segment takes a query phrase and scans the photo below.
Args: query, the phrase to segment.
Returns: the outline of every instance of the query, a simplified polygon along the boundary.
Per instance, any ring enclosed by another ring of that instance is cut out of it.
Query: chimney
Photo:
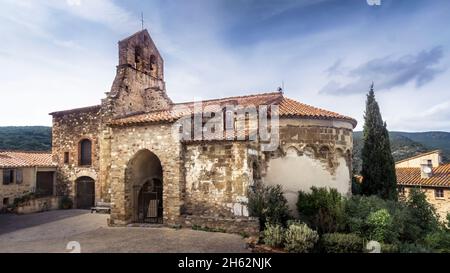
[[[432,160],[423,160],[421,164],[421,178],[427,179],[432,177],[433,173],[433,167]]]

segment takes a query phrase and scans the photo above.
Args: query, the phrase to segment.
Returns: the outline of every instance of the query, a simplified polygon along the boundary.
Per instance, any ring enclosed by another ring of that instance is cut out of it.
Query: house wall
[[[450,213],[450,188],[443,188],[444,192],[444,196],[443,198],[439,198],[435,197],[435,189],[437,188],[426,188],[422,187],[421,189],[424,193],[425,191],[426,197],[428,202],[433,205],[441,220],[441,221],[445,221],[447,216],[447,213]],[[404,187],[405,189],[405,197],[409,196],[409,194],[412,188],[410,187]]]
[[[278,184],[282,186],[292,214],[297,215],[296,205],[299,190],[309,192],[312,186],[334,188],[344,195],[351,195],[351,174],[352,170],[351,161],[351,156],[353,148],[353,143],[352,134],[353,126],[347,122],[335,121],[300,119],[280,119],[280,146],[278,150],[270,153],[265,153],[261,161],[262,167],[262,178],[264,183],[268,185],[276,185]]]
[[[396,163],[396,168],[420,168],[422,163],[427,160],[432,160],[433,167],[438,167],[440,164],[442,160],[440,155],[438,151],[435,153],[429,154],[403,161]]]
[[[21,168],[23,172],[23,181],[21,184],[17,184],[14,177],[14,183],[7,185],[3,185],[3,169],[0,169],[0,209],[3,208],[3,202],[4,198],[9,198],[9,204],[13,203],[15,198],[18,198],[24,195],[34,191],[36,184],[36,172],[35,168]]]
[[[5,169],[0,169],[0,209],[4,208],[3,207],[3,198],[9,198],[9,203],[12,204],[15,198],[19,198],[27,194],[35,191],[36,187],[36,178],[37,172],[55,172],[57,168],[45,168],[30,167],[26,168],[15,168],[15,170],[21,169],[23,173],[23,183],[17,184],[14,177],[14,183],[7,185],[3,185],[3,170]],[[55,186],[56,177],[54,175],[54,180],[53,182]]]
[[[104,181],[99,179],[100,156],[99,158],[101,131],[101,120],[99,110],[89,111],[53,116],[52,141],[52,151],[53,161],[57,162],[58,166],[56,192],[57,195],[70,195],[76,203],[75,181],[80,177],[87,176],[95,180],[95,193],[97,202],[107,197],[107,187]],[[79,159],[80,153],[79,148],[79,144],[82,139],[87,139],[91,140],[92,146],[92,166],[79,166]],[[64,153],[69,151],[69,164],[64,164]]]

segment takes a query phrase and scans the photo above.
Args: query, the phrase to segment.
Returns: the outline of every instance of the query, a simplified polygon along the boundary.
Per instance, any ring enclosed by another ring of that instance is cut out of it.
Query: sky
[[[366,0],[122,0],[0,0],[0,126],[51,125],[50,112],[99,104],[111,87],[118,61],[117,42],[141,29],[141,11],[144,15],[144,25],[149,31],[165,61],[165,78],[168,94],[174,102],[179,102],[276,91],[282,85],[287,97],[312,105],[353,117],[359,121],[356,130],[362,129],[366,95],[373,80],[375,87],[376,97],[389,130],[402,131],[450,131],[450,0],[381,0],[381,5],[369,5]]]

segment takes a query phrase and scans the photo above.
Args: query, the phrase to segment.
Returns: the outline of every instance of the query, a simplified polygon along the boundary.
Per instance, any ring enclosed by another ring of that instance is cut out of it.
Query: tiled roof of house
[[[52,162],[52,157],[51,153],[39,152],[32,152],[10,151],[0,151],[0,168],[9,168],[32,167],[56,167],[56,163]]]
[[[397,184],[405,186],[418,186],[441,187],[450,187],[450,163],[446,163],[448,164],[443,164],[437,167],[433,168],[433,175],[429,178],[421,178],[421,168],[396,168],[397,180]]]
[[[253,106],[257,107],[261,105],[270,105],[275,104],[280,106],[279,111],[280,117],[299,117],[319,119],[333,119],[347,121],[356,126],[357,122],[352,118],[333,112],[321,109],[305,104],[296,101],[285,97],[282,92],[274,92],[270,93],[266,93],[253,95],[233,97],[201,101],[204,111],[215,111],[217,107],[221,107],[227,105],[238,105],[244,107]],[[185,115],[193,113],[195,102],[175,103],[170,110],[158,111],[143,113],[114,120],[109,124],[114,126],[133,125],[157,122],[171,122],[176,120]]]

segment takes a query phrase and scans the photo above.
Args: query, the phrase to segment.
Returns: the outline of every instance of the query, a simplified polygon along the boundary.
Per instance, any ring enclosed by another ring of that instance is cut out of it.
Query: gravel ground
[[[36,214],[18,216],[14,215],[0,215],[0,253],[16,252],[47,253],[59,253],[70,252],[67,248],[68,243],[74,241],[80,243],[82,253],[153,253],[157,252],[172,253],[212,253],[216,252],[233,253],[241,253],[250,252],[245,247],[245,242],[240,236],[220,233],[213,233],[183,229],[178,230],[167,228],[132,227],[120,228],[113,228],[107,227],[106,222],[108,215],[100,214],[91,214],[87,211],[79,210],[70,210],[66,211],[54,211]]]

